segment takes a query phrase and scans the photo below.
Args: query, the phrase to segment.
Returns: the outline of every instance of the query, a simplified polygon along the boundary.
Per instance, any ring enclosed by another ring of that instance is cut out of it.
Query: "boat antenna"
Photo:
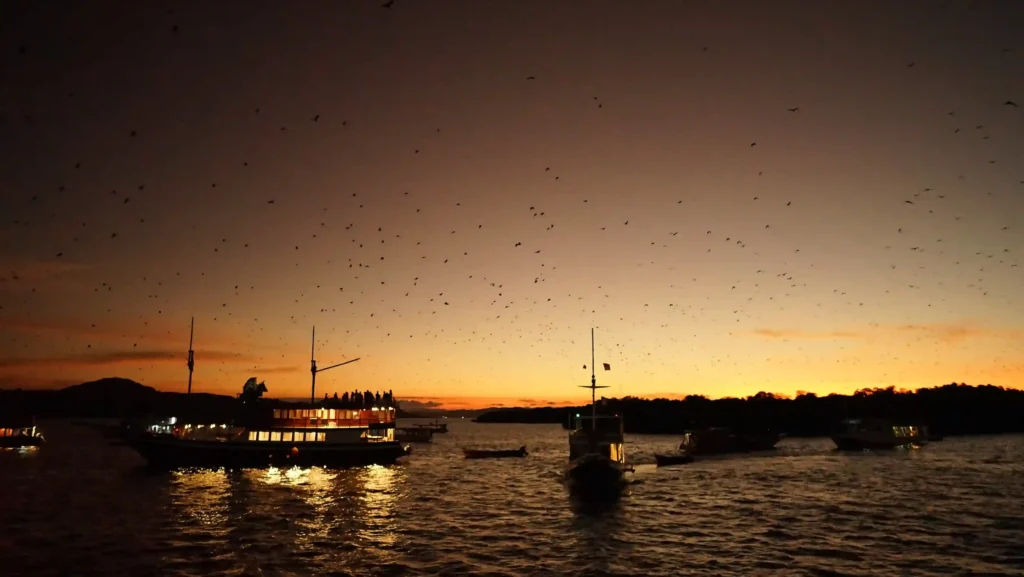
[[[591,384],[588,386],[581,386],[581,388],[589,388],[592,392],[592,429],[596,431],[596,420],[597,416],[596,405],[596,390],[602,388],[609,388],[606,386],[596,386],[596,369],[594,365],[595,359],[594,329],[592,328],[591,334],[592,338],[592,361],[591,365],[592,371],[592,375]]]
[[[311,394],[311,404],[315,404],[316,400],[315,389],[316,374],[321,372],[360,360],[360,358],[350,360],[323,368],[317,368],[315,357],[315,327],[314,325],[312,334],[311,355],[311,373],[312,377]]]
[[[194,317],[192,317],[190,323],[190,341],[187,360],[187,365],[189,372],[187,395],[191,394],[192,379],[194,367],[194,352],[193,347],[194,325]]]

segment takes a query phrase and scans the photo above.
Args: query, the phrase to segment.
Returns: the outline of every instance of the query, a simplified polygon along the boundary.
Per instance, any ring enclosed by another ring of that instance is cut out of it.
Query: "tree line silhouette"
[[[805,392],[792,399],[764,392],[745,398],[710,399],[696,394],[679,400],[627,397],[619,399],[600,399],[598,406],[599,414],[621,414],[626,432],[646,434],[681,434],[685,431],[714,426],[730,427],[737,430],[776,430],[792,436],[819,436],[829,434],[841,420],[848,418],[873,417],[888,419],[895,424],[927,425],[932,433],[947,435],[986,434],[1024,432],[1024,391],[988,385],[974,386],[953,383],[937,387],[898,391],[893,387],[858,390],[852,395],[833,394],[821,397]],[[567,427],[573,414],[591,411],[588,405],[575,407],[515,408],[498,409],[479,415],[475,421],[483,423],[560,423]]]

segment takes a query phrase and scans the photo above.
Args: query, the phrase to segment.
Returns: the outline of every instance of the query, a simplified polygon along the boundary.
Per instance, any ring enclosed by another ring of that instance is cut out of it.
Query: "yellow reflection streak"
[[[333,510],[336,501],[335,492],[335,481],[337,474],[318,467],[303,469],[295,467],[285,472],[283,484],[303,488],[303,499],[312,512],[302,516],[296,523],[301,529],[297,531],[296,538],[298,544],[309,544],[314,541],[329,539],[332,530]]]
[[[178,524],[187,532],[189,527],[196,527],[197,532],[208,533],[216,527],[215,533],[222,533],[226,531],[228,517],[227,510],[230,485],[226,471],[222,469],[218,470],[176,471],[172,474],[172,500],[181,510],[182,522]]]
[[[366,485],[363,494],[363,511],[366,522],[365,528],[359,531],[359,537],[378,545],[393,545],[397,538],[397,525],[394,519],[394,512],[401,480],[402,474],[398,468],[373,465],[364,468],[361,476]]]

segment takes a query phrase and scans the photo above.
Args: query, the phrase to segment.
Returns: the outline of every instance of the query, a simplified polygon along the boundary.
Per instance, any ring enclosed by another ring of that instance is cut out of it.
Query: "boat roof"
[[[0,418],[0,428],[28,428],[34,426],[33,418],[20,415],[5,415]]]

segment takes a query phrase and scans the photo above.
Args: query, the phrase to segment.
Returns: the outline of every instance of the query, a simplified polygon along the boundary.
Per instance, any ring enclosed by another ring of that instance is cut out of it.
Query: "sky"
[[[448,407],[581,403],[589,397],[591,327],[596,333],[597,378],[607,396],[745,396],[757,393],[847,393],[866,387],[916,388],[958,382],[1024,388],[1024,111],[1023,5],[1011,2],[394,2],[387,9],[378,2],[4,2],[0,39],[0,387],[52,388],[108,376],[127,377],[165,391],[185,391],[190,321],[195,318],[193,391],[235,394],[252,375],[266,382],[271,397],[308,396],[312,330],[319,367],[358,358],[357,362],[317,375],[317,393],[393,389],[395,396]]]

